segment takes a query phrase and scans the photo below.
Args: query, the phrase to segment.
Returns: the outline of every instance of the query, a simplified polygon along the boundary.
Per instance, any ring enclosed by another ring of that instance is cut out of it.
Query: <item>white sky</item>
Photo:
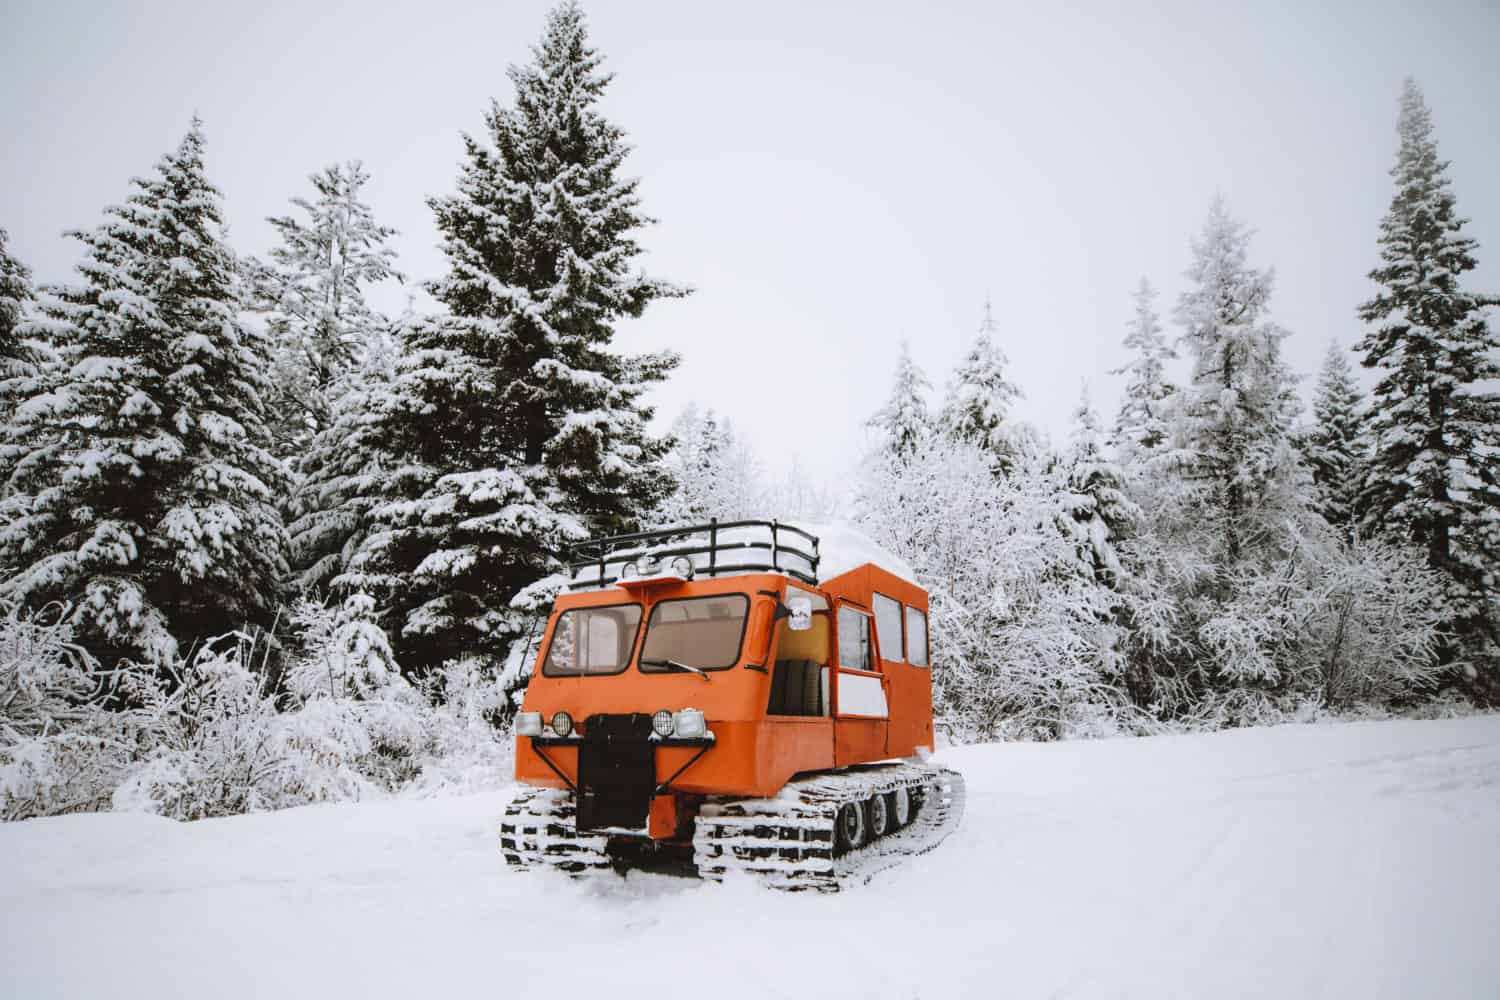
[[[1416,75],[1426,94],[1469,232],[1481,242],[1476,287],[1500,293],[1500,58],[1500,6],[1489,4],[1160,5],[1127,14],[1118,3],[946,5],[585,1],[594,40],[617,75],[605,109],[631,135],[645,209],[662,221],[645,235],[651,273],[696,286],[691,299],[658,304],[620,333],[626,349],[674,347],[685,356],[675,380],[654,395],[665,424],[692,398],[727,415],[772,469],[798,462],[835,482],[867,439],[862,423],[883,401],[902,336],[939,391],[992,295],[1002,344],[1028,397],[1018,411],[1061,440],[1084,379],[1108,422],[1116,405],[1129,291],[1144,273],[1162,290],[1161,310],[1168,323],[1194,235],[1216,190],[1257,230],[1252,262],[1278,269],[1273,316],[1294,332],[1287,351],[1298,370],[1315,373],[1330,336],[1354,340],[1394,158],[1396,101],[1404,74]],[[263,255],[275,237],[264,217],[284,213],[312,170],[339,159],[362,158],[374,177],[367,194],[381,220],[400,229],[401,268],[418,281],[436,276],[443,265],[425,195],[452,191],[465,130],[479,132],[489,97],[511,100],[505,65],[529,58],[547,3],[96,3],[5,1],[0,42],[0,224],[40,280],[67,279],[78,249],[61,230],[92,225],[181,135],[195,110],[206,120],[209,175],[222,190],[235,249]],[[405,295],[391,289],[376,304],[399,310]]]

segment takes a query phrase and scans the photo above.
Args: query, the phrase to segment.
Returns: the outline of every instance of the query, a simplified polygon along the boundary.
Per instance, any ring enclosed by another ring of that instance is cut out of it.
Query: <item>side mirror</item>
[[[812,618],[813,610],[812,601],[804,597],[792,597],[787,602],[787,606],[790,612],[788,627],[793,631],[803,631],[811,629],[813,623]]]

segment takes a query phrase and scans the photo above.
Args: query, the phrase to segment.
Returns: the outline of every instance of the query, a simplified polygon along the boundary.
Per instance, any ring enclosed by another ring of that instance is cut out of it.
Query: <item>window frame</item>
[[[738,597],[744,602],[744,606],[739,637],[736,643],[734,657],[729,664],[721,666],[704,666],[697,664],[690,664],[706,671],[718,671],[734,669],[744,657],[744,648],[752,604],[749,593],[741,591],[721,593],[682,598],[668,598],[652,603],[650,613],[642,616],[642,631],[638,639],[639,649],[635,657],[637,671],[644,674],[678,674],[682,672],[669,667],[648,667],[640,661],[645,656],[646,643],[649,639],[650,623],[658,608],[671,604],[681,604]]]
[[[849,603],[839,602],[835,616],[835,624],[837,628],[835,649],[837,669],[844,671],[856,671],[866,673],[880,673],[878,660],[874,655],[873,628],[873,615],[868,611]],[[866,660],[863,666],[849,666],[844,663],[843,656],[844,629],[842,620],[846,611],[859,617],[865,624],[865,636]]]
[[[875,590],[872,596],[872,609],[877,635],[880,641],[880,659],[903,663],[908,663],[906,651],[906,606],[903,602]],[[896,655],[887,655],[885,632],[880,627],[880,608],[882,600],[895,606],[899,627],[896,631]]]
[[[541,658],[541,676],[557,679],[608,676],[616,676],[625,672],[635,658],[636,647],[640,639],[643,624],[647,617],[641,602],[626,601],[604,605],[592,605],[569,608],[560,612],[550,631],[546,649]],[[618,608],[635,608],[639,613],[624,659],[618,669],[606,671],[552,672],[548,670],[551,652],[556,640],[557,632],[565,616],[580,612],[600,612]]]
[[[910,616],[914,614],[920,616],[922,623],[923,642],[922,646],[923,662],[919,663],[910,658],[910,649],[907,650],[908,659],[905,661],[916,668],[931,669],[930,632],[930,619],[927,611],[910,605],[905,605],[905,614],[903,618],[903,633],[909,635]],[[910,646],[909,637],[905,642]]]

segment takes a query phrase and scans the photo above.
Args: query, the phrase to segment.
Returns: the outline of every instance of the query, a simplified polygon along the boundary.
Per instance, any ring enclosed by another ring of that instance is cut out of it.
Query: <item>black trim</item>
[[[746,663],[743,668],[765,674],[769,672],[764,664],[756,664]]]
[[[685,738],[671,737],[667,738],[653,737],[648,740],[653,746],[674,747],[713,747],[717,740],[707,737],[697,738]],[[533,747],[578,747],[584,742],[581,736],[575,735],[570,737],[542,736],[527,737],[532,741]]]
[[[549,635],[545,653],[540,657],[541,675],[550,678],[561,678],[607,676],[614,676],[625,672],[634,658],[636,647],[640,639],[642,626],[647,617],[643,605],[639,602],[624,601],[605,605],[582,606],[565,609],[559,613]],[[635,607],[640,613],[623,661],[618,669],[609,671],[581,672],[549,672],[547,668],[558,625],[566,615],[582,612],[602,611],[624,607]]]
[[[817,571],[820,559],[820,540],[809,532],[777,521],[751,520],[721,522],[715,519],[709,523],[590,539],[573,545],[568,552],[570,576],[576,577],[581,570],[597,570],[598,578],[570,581],[569,590],[608,586],[618,582],[619,578],[606,575],[608,562],[623,557],[633,549],[680,540],[690,543],[668,548],[652,548],[650,554],[658,561],[681,555],[708,555],[708,566],[695,569],[695,574],[711,577],[759,572],[780,572],[811,586],[817,586]],[[752,564],[723,567],[718,565],[718,553],[728,551],[766,548],[765,542],[756,541],[718,543],[720,530],[762,526],[770,529],[770,564]],[[805,561],[813,568],[811,575],[798,568],[781,566],[783,553]],[[782,532],[793,534],[811,543],[811,551],[781,541]],[[707,546],[692,537],[707,533]]]
[[[750,596],[742,591],[687,598],[675,598],[658,601],[652,605],[650,615],[645,616],[645,632],[639,643],[639,653],[637,657],[637,670],[641,673],[671,673],[677,671],[669,667],[650,668],[642,661],[647,658],[646,648],[649,642],[652,622],[658,610],[667,605],[682,604],[735,597],[743,599],[744,609],[741,619],[741,630],[735,646],[734,657],[729,663],[717,666],[693,664],[703,671],[718,671],[731,669],[739,663],[744,654],[744,647],[751,610]],[[703,621],[711,621],[715,619],[699,619]]]

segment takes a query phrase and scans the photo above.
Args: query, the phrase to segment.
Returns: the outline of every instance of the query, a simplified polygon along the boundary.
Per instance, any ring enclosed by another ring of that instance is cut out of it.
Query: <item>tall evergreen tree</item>
[[[299,455],[312,435],[327,428],[331,416],[333,387],[340,378],[359,365],[365,342],[386,322],[367,305],[365,288],[385,280],[403,280],[394,265],[396,252],[386,244],[397,232],[376,222],[371,207],[362,200],[362,191],[370,176],[358,161],[328,167],[310,177],[317,197],[290,199],[306,219],[290,216],[270,218],[283,243],[271,251],[271,264],[252,264],[259,307],[268,314],[275,356],[273,409],[278,437],[285,455]]]
[[[58,334],[62,362],[48,386],[18,407],[14,422],[30,448],[20,461],[0,543],[0,562],[20,569],[0,587],[0,597],[33,606],[54,600],[68,601],[85,641],[107,664],[121,656],[155,661],[175,653],[177,639],[192,641],[266,618],[285,568],[285,536],[274,502],[287,483],[283,468],[269,453],[262,404],[267,356],[263,339],[240,323],[236,260],[222,240],[218,191],[203,177],[203,133],[196,119],[178,148],[159,161],[152,176],[135,180],[125,204],[107,209],[105,222],[92,231],[71,233],[86,246],[78,285],[49,289],[48,317]]]
[[[954,439],[973,443],[995,456],[999,470],[1006,473],[1013,468],[1019,455],[1026,447],[1017,430],[1007,424],[1011,407],[1024,393],[1007,378],[1008,359],[992,337],[998,328],[987,300],[984,317],[975,340],[949,382],[939,419],[940,427]]]
[[[330,388],[331,407],[327,426],[313,435],[296,467],[300,475],[286,507],[294,585],[307,592],[331,589],[334,580],[349,571],[352,558],[373,530],[373,510],[383,500],[388,473],[400,463],[381,446],[381,438],[372,418],[373,402],[395,376],[396,346],[388,331],[376,330],[365,340],[359,365],[341,376]],[[342,581],[353,589],[364,589],[354,578]]]
[[[1157,292],[1143,276],[1133,294],[1134,312],[1123,344],[1132,354],[1131,360],[1111,373],[1127,375],[1124,397],[1113,428],[1112,444],[1118,458],[1127,462],[1153,453],[1165,443],[1168,435],[1167,403],[1176,388],[1166,379],[1165,362],[1178,356],[1166,340],[1154,303]]]
[[[931,386],[926,376],[912,359],[909,343],[903,339],[891,394],[884,405],[871,418],[868,425],[883,432],[883,447],[894,455],[903,458],[910,455],[916,447],[931,431],[932,422],[926,398]]]
[[[1066,503],[1078,546],[1098,582],[1112,586],[1118,582],[1122,569],[1116,549],[1117,542],[1127,535],[1132,521],[1140,513],[1123,491],[1123,476],[1118,466],[1105,456],[1101,420],[1093,408],[1086,384],[1082,390],[1079,403],[1071,415],[1070,441],[1065,460],[1067,479]]]
[[[1302,448],[1317,492],[1319,512],[1330,524],[1347,532],[1353,528],[1366,455],[1363,432],[1363,395],[1358,386],[1347,351],[1336,341],[1331,341],[1320,374],[1313,402],[1315,425],[1303,439]]]
[[[16,406],[39,389],[44,367],[54,357],[48,345],[29,331],[29,314],[34,305],[35,297],[29,269],[8,252],[8,233],[0,228],[0,498],[6,494],[13,464],[21,451],[12,440],[12,419]]]
[[[628,149],[623,132],[600,115],[598,105],[610,80],[588,40],[583,14],[571,0],[551,11],[532,62],[509,70],[516,94],[514,107],[490,107],[487,142],[467,136],[457,194],[431,199],[450,271],[427,289],[450,313],[408,326],[394,384],[375,407],[383,446],[407,459],[388,481],[397,496],[376,511],[383,525],[352,562],[365,579],[392,587],[392,615],[406,642],[404,663],[429,664],[466,650],[499,654],[506,638],[525,626],[508,604],[519,589],[546,570],[568,537],[630,529],[665,497],[672,485],[659,463],[666,446],[646,431],[651,412],[640,400],[677,364],[675,355],[624,356],[611,349],[616,321],[640,314],[650,302],[685,290],[630,270],[640,252],[635,233],[652,221],[640,209],[636,182],[620,173]]]
[[[1382,289],[1359,311],[1368,328],[1358,347],[1364,365],[1381,371],[1372,402],[1373,465],[1359,501],[1368,526],[1402,532],[1426,549],[1429,564],[1449,578],[1455,628],[1473,656],[1483,661],[1473,676],[1478,693],[1500,699],[1500,578],[1500,398],[1490,387],[1500,376],[1500,340],[1487,324],[1484,308],[1497,300],[1463,288],[1463,276],[1476,267],[1476,241],[1464,235],[1444,161],[1439,159],[1429,110],[1415,82],[1407,79],[1401,100],[1395,194],[1380,227],[1381,265],[1369,275]]]
[[[0,358],[7,367],[7,375],[12,364],[27,352],[21,331],[26,312],[35,298],[29,269],[9,253],[7,232],[0,227]]]
[[[1191,381],[1176,399],[1178,422],[1174,431],[1180,451],[1173,458],[1185,465],[1219,537],[1221,565],[1231,565],[1245,556],[1247,539],[1300,503],[1297,459],[1290,446],[1290,433],[1297,408],[1295,379],[1281,358],[1281,343],[1288,333],[1266,318],[1273,275],[1248,265],[1249,229],[1230,216],[1221,198],[1215,199],[1200,237],[1193,241],[1193,263],[1187,273],[1191,286],[1181,296],[1175,314],[1193,364]]]
[[[676,489],[659,508],[652,521],[662,527],[705,522],[712,518],[731,520],[763,517],[764,483],[756,462],[727,419],[719,417],[712,409],[700,414],[696,406],[690,405],[673,424],[674,444],[664,463],[676,481]]]

